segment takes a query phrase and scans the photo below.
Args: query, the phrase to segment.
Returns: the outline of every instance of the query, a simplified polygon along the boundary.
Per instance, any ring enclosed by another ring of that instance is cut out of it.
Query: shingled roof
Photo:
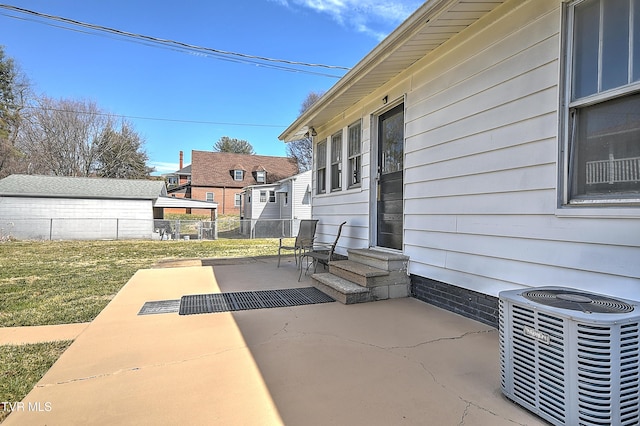
[[[191,186],[240,188],[257,184],[255,171],[262,170],[266,171],[266,183],[272,183],[299,173],[295,160],[285,157],[266,156],[202,151],[192,151],[191,159],[192,173]],[[244,178],[241,182],[234,180],[234,170],[244,170]]]
[[[96,178],[29,175],[11,175],[0,180],[0,196],[50,197],[67,198],[101,198],[124,199],[145,199],[154,200],[162,195],[167,195],[164,181]]]

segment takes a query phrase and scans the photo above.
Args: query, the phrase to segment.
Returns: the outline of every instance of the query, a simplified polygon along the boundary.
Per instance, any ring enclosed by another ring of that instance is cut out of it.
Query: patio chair
[[[339,225],[338,231],[335,239],[332,244],[315,244],[309,249],[303,252],[301,256],[300,274],[298,281],[300,281],[303,271],[302,263],[305,258],[307,259],[307,266],[305,271],[305,275],[312,265],[314,268],[314,273],[316,272],[318,263],[322,263],[325,268],[329,263],[330,261],[334,260],[335,249],[341,234],[343,226],[348,222],[345,221]]]
[[[315,238],[315,234],[318,220],[304,219],[300,221],[299,231],[292,246],[283,245],[283,238],[279,239],[278,260],[277,267],[281,266],[280,265],[281,251],[286,250],[293,251],[295,259],[296,265],[298,265],[298,259],[306,249],[312,246]]]

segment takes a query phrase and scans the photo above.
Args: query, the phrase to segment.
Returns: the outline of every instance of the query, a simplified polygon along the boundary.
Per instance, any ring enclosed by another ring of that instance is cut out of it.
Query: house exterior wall
[[[561,63],[562,2],[558,0],[513,0],[499,7],[347,111],[344,116],[315,129],[319,135],[313,141],[328,140],[333,133],[358,119],[362,120],[363,179],[361,188],[316,196],[317,181],[314,174],[313,218],[319,218],[330,231],[344,218],[349,222],[337,251],[345,255],[347,248],[368,247],[370,239],[372,124],[374,116],[396,101],[405,103],[404,216],[404,253],[410,257],[409,274],[486,295],[495,296],[502,290],[550,285],[565,286],[637,300],[640,296],[640,214],[639,208],[562,208],[558,207],[559,151],[559,108],[562,76]],[[380,100],[386,95],[390,102],[384,108]],[[323,228],[320,224],[318,233],[322,239]]]
[[[269,202],[269,191],[275,191],[277,187],[273,186],[259,186],[257,187],[251,187],[249,190],[251,194],[251,203],[246,205],[250,206],[247,212],[249,215],[244,218],[247,219],[262,220],[271,219],[281,219],[280,214],[280,201],[276,193],[276,202]],[[260,201],[260,191],[267,191],[266,201],[264,202]]]
[[[240,207],[235,207],[235,194],[242,194],[242,188],[230,188],[208,187],[191,187],[191,199],[196,200],[206,201],[206,193],[211,191],[214,195],[214,200],[218,205],[218,214],[227,215],[240,215]],[[210,215],[212,211],[204,209],[192,209],[192,214],[197,215]]]
[[[312,171],[306,171],[286,181],[289,190],[288,194],[287,205],[284,204],[284,194],[278,193],[278,202],[280,206],[280,217],[283,219],[294,219],[298,220],[311,218],[311,195],[310,191]]]
[[[21,197],[0,197],[0,228],[7,234],[19,239],[114,239],[151,239],[153,231],[153,211],[152,200],[97,199],[49,198]]]

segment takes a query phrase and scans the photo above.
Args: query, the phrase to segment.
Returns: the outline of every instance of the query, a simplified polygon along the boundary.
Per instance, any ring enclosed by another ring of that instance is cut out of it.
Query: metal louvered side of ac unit
[[[550,290],[549,294],[580,302],[579,309],[572,309],[573,305],[551,306],[526,298],[523,290],[501,292],[499,296],[499,337],[502,392],[510,399],[555,425],[602,425],[613,424],[627,426],[640,424],[640,308],[638,302],[611,298],[603,296],[594,303],[606,303],[605,311],[614,311],[610,306],[620,303],[626,311],[621,313],[604,312],[592,313],[585,302],[588,297],[595,300],[597,295],[559,287],[545,287],[534,290],[546,292]]]

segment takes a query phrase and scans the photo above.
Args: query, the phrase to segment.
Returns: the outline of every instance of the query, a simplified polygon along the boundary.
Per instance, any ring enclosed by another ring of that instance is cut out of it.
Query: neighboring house
[[[254,234],[257,221],[262,222],[262,226],[267,227],[271,225],[279,227],[282,232],[273,235],[296,235],[299,219],[311,219],[311,170],[281,180],[272,184],[252,185],[245,188],[241,195],[242,204],[241,217],[248,225],[243,228],[246,233],[250,232]]]
[[[167,185],[167,192],[170,197],[191,199],[191,165],[183,166],[183,151],[180,151],[179,164],[179,170],[173,173],[162,175]],[[179,208],[173,207],[173,208],[164,208],[164,214],[173,213],[180,214],[191,213],[191,209],[187,208]]]
[[[197,151],[192,151],[190,195],[192,199],[218,203],[218,214],[240,214],[242,188],[252,185],[261,184],[272,184],[297,173],[297,165],[294,160],[286,157],[278,157],[229,153]],[[201,214],[201,211],[192,209],[192,214]]]
[[[313,217],[319,219],[318,239],[328,241],[341,221],[348,220],[337,251],[347,255],[347,248],[377,248],[407,255],[413,296],[486,322],[497,323],[497,295],[502,290],[550,285],[571,287],[640,301],[640,50],[637,44],[640,22],[636,1],[484,0],[431,0],[423,5],[296,120],[279,138],[288,142],[312,134],[314,151]]]
[[[179,168],[176,172],[162,175],[165,180],[167,184],[168,189],[172,189],[185,186],[191,182],[191,165],[184,166],[183,161],[184,158],[183,151],[179,151]]]
[[[21,239],[100,239],[104,238],[133,239],[150,239],[154,230],[153,225],[154,218],[162,218],[162,209],[153,207],[158,198],[167,195],[164,181],[89,178],[23,175],[12,175],[0,180],[0,226],[2,234]]]

